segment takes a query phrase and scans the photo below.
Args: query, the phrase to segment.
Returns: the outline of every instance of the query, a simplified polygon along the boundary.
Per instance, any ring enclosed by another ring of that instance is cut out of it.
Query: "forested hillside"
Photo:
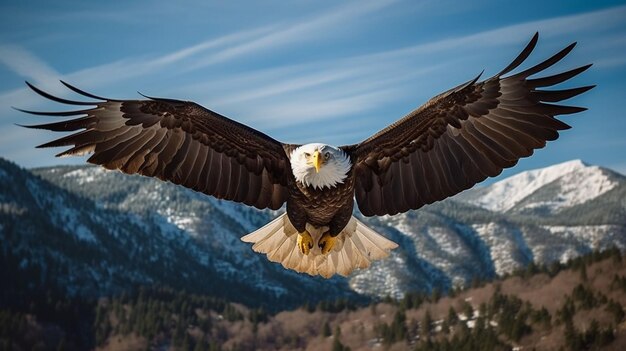
[[[268,313],[272,306],[252,308],[211,297],[192,294],[163,287],[138,287],[134,293],[96,300],[69,299],[60,297],[51,292],[32,293],[27,296],[3,289],[0,313],[0,350],[81,350],[95,348],[101,350],[143,350],[147,349],[196,351],[205,350],[371,350],[506,350],[518,347],[540,350],[580,350],[603,349],[623,350],[626,345],[626,327],[624,307],[626,303],[626,260],[616,248],[575,259],[564,265],[556,263],[548,267],[532,265],[505,278],[490,282],[475,281],[472,288],[464,290],[456,289],[444,297],[436,288],[431,294],[409,293],[401,301],[388,298],[359,306],[348,300],[324,301],[316,305],[306,304],[296,310]]]

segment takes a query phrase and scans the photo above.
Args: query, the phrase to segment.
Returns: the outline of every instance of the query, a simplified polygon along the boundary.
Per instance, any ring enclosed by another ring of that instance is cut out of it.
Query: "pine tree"
[[[615,324],[617,324],[621,323],[625,316],[625,313],[623,308],[619,302],[615,302],[615,301],[611,299],[608,303],[605,309],[605,310],[613,315],[614,320]]]
[[[413,339],[419,335],[419,325],[418,321],[414,318],[410,318],[412,319],[407,323],[407,338],[409,339]]]
[[[436,287],[432,289],[431,297],[431,301],[434,303],[437,303],[441,297],[441,291],[439,287]]]
[[[588,279],[586,265],[584,264],[583,263],[580,269],[580,277],[581,281],[586,282],[587,282]]]
[[[220,345],[220,344],[217,343],[213,341],[212,340],[209,344],[209,351],[221,351],[222,349]]]
[[[191,344],[190,343],[189,334],[187,333],[186,332],[181,346],[181,350],[184,351],[189,351],[190,349]]]
[[[344,346],[340,341],[339,339],[335,337],[333,340],[333,342],[332,351],[344,351]]]
[[[447,319],[446,319],[449,325],[451,326],[455,325],[458,321],[458,316],[455,310],[451,305],[449,308],[449,309],[447,317]]]
[[[206,346],[202,339],[198,339],[196,343],[194,348],[193,351],[206,351]]]
[[[397,310],[394,316],[394,319],[391,325],[390,330],[391,335],[390,336],[390,341],[391,343],[400,341],[405,340],[407,335],[406,318],[406,314],[401,310]]]
[[[526,268],[526,270],[524,276],[527,277],[533,276],[539,272],[539,269],[534,261],[531,261]]]
[[[474,311],[472,306],[469,302],[465,301],[463,301],[462,307],[461,309],[463,314],[466,316],[467,320],[471,320],[473,317]]]
[[[322,335],[325,337],[329,337],[331,334],[331,329],[327,320],[323,326],[322,333]]]
[[[552,319],[552,317],[547,309],[543,306],[540,310],[536,311],[531,314],[531,319],[533,323],[539,324],[545,329],[550,329],[552,325],[551,323]]]
[[[564,337],[569,350],[574,351],[583,350],[583,345],[582,341],[578,332],[575,328],[571,319],[565,321]]]
[[[443,321],[441,325],[442,330],[442,333],[447,334],[445,335],[449,334],[450,330],[450,325],[447,319],[443,320]]]
[[[424,339],[429,339],[430,337],[431,330],[432,326],[432,318],[429,310],[426,310],[426,311],[422,320],[421,329],[421,333]]]
[[[612,261],[614,264],[618,264],[622,262],[622,258],[621,251],[620,249],[614,246],[610,249],[611,253]]]
[[[351,349],[348,347],[346,347],[341,343],[340,338],[341,334],[341,330],[339,326],[337,326],[333,337],[333,342],[332,351],[348,351]]]
[[[375,302],[370,305],[370,311],[373,316],[376,316],[377,314],[377,302],[376,304]]]
[[[559,322],[564,323],[571,322],[571,321],[573,317],[576,312],[576,309],[574,303],[570,297],[568,296],[566,300],[561,308],[557,310],[556,315],[558,319]]]

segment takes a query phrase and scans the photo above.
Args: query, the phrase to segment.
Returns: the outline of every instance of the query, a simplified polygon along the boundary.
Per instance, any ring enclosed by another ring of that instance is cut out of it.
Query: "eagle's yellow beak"
[[[313,164],[317,173],[318,173],[320,169],[322,164],[323,158],[321,154],[317,149],[313,154],[312,156],[313,158]]]

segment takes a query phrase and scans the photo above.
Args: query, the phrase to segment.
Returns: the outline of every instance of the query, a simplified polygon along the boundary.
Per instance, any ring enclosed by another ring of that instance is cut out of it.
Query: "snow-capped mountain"
[[[286,307],[303,301],[355,296],[354,292],[377,296],[401,296],[404,292],[467,284],[475,278],[490,278],[523,268],[532,261],[540,264],[561,261],[598,249],[614,246],[626,249],[626,177],[606,169],[573,161],[538,170],[524,172],[487,187],[471,190],[453,198],[402,215],[363,219],[370,225],[401,245],[387,259],[375,262],[369,269],[355,272],[347,279],[338,277],[328,281],[288,271],[252,251],[249,245],[238,240],[241,236],[269,222],[277,213],[261,211],[231,202],[217,200],[175,185],[139,176],[130,176],[93,167],[57,167],[25,171],[5,161],[0,162],[0,246],[14,257],[17,265],[27,267],[41,265],[40,279],[56,279],[73,292],[100,295],[117,291],[136,284],[164,284],[189,290],[225,295],[244,302],[256,298],[279,301]]]
[[[493,184],[487,187],[469,191],[458,197],[463,201],[494,211],[500,212],[544,209],[551,212],[581,204],[598,197],[619,185],[620,175],[597,166],[588,166],[580,160],[573,160],[541,169],[523,172]]]

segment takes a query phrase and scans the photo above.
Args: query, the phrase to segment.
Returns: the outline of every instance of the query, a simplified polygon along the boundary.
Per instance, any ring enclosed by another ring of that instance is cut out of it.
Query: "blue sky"
[[[37,123],[45,120],[16,112],[10,106],[32,109],[60,109],[25,88],[24,79],[60,96],[73,96],[58,83],[59,78],[95,94],[118,98],[138,98],[137,90],[148,95],[192,100],[288,143],[324,142],[338,145],[356,143],[403,116],[433,96],[471,78],[484,69],[485,77],[497,73],[513,59],[537,30],[540,34],[539,44],[526,66],[541,61],[575,40],[579,43],[572,53],[549,72],[562,71],[593,62],[595,66],[573,81],[564,84],[569,87],[596,84],[598,88],[571,100],[571,104],[588,107],[590,111],[561,118],[574,127],[502,176],[577,158],[626,173],[626,117],[622,109],[626,95],[626,5],[625,1],[416,1],[412,0],[308,1],[3,1],[0,6],[0,155],[26,167],[84,163],[84,158],[52,158],[60,149],[33,149],[53,136],[48,132],[18,128],[14,123]]]

